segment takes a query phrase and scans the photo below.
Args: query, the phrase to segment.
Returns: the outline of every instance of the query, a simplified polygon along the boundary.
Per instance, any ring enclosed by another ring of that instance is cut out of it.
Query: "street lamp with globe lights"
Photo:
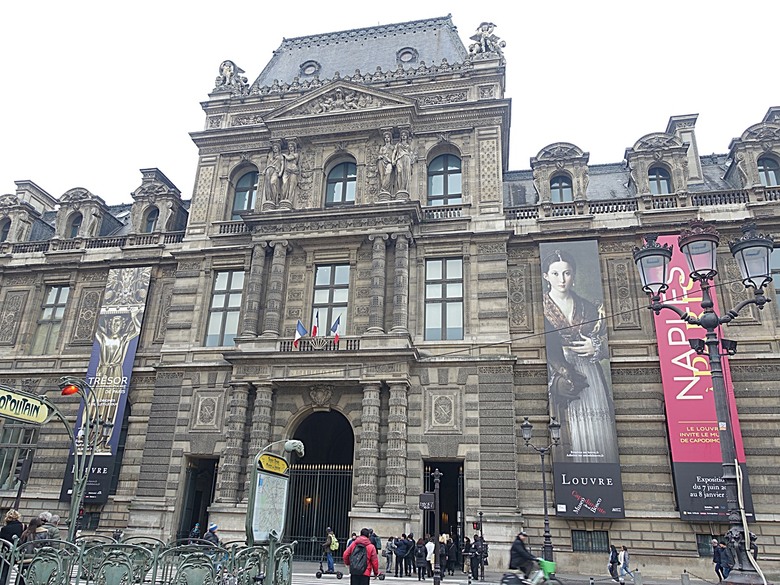
[[[668,288],[668,266],[672,256],[672,246],[657,244],[657,235],[646,235],[644,246],[635,248],[633,255],[640,274],[643,289],[650,298],[649,308],[658,316],[663,308],[673,311],[683,321],[690,325],[702,327],[706,331],[705,340],[695,339],[689,341],[696,353],[708,355],[718,425],[728,514],[729,529],[726,536],[737,552],[736,565],[726,582],[759,583],[763,582],[748,558],[746,548],[749,544],[745,534],[738,497],[736,447],[721,360],[721,348],[729,355],[736,353],[736,342],[718,338],[718,328],[736,318],[741,310],[750,305],[754,305],[761,309],[771,300],[764,295],[764,288],[771,280],[770,258],[774,245],[771,235],[758,234],[754,222],[743,226],[742,237],[729,243],[730,250],[738,264],[744,287],[754,289],[754,295],[722,315],[715,313],[713,298],[710,291],[712,279],[717,275],[716,253],[720,238],[716,230],[700,221],[692,221],[688,229],[682,231],[678,239],[678,244],[688,263],[691,279],[700,284],[702,296],[702,314],[698,317],[673,305],[661,302],[661,296]]]
[[[543,495],[544,521],[544,531],[543,558],[549,561],[553,561],[553,547],[551,538],[548,507],[545,462],[545,455],[549,453],[553,446],[558,445],[561,437],[561,424],[555,417],[551,417],[548,427],[550,438],[550,443],[545,447],[539,447],[531,443],[533,426],[528,417],[524,417],[524,422],[520,425],[525,445],[530,447],[539,453],[541,462],[541,471]]]

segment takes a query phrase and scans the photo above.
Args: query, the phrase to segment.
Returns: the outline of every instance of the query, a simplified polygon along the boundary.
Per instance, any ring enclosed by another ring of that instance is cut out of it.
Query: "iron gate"
[[[284,542],[297,541],[295,553],[297,559],[306,560],[319,560],[323,553],[322,545],[325,540],[327,527],[332,528],[340,543],[339,554],[343,552],[345,544],[349,537],[348,528],[352,497],[352,465],[313,464],[293,464],[290,469],[290,482]]]

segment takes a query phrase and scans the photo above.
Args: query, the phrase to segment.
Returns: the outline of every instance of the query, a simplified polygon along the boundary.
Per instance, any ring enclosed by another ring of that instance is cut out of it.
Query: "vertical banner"
[[[106,503],[116,462],[117,449],[138,340],[144,314],[152,267],[110,269],[103,301],[97,320],[97,327],[86,378],[97,400],[97,406],[90,398],[91,436],[84,436],[84,406],[80,408],[77,429],[77,435],[80,449],[89,449],[95,443],[94,457],[84,498],[85,503]],[[72,492],[73,475],[69,472],[65,475],[60,496],[60,501],[68,501]],[[74,454],[71,450],[68,462],[68,471],[74,466]]]
[[[706,333],[703,328],[685,323],[670,311],[662,311],[655,321],[676,495],[681,518],[693,521],[728,515],[725,486],[722,476],[722,458],[709,361],[706,356],[697,354],[688,343],[692,339],[704,339]],[[702,313],[701,305],[702,297],[700,285],[691,279],[686,259],[679,249],[675,236],[658,237],[658,243],[672,245],[674,250],[669,266],[668,289],[661,297],[661,301],[697,315]],[[745,512],[752,515],[753,507],[745,463],[745,456],[728,360],[723,356],[722,365],[738,461],[742,469]],[[716,310],[718,310],[715,289],[710,288]]]
[[[610,373],[606,322],[603,305],[603,293],[597,241],[592,240],[540,244],[544,292],[543,297],[550,411],[561,423],[561,444],[553,448],[554,489],[557,515],[582,518],[624,518],[624,507]]]

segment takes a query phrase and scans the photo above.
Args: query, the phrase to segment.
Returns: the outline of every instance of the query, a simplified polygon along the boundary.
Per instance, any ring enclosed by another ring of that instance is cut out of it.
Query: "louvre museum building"
[[[514,535],[525,529],[536,555],[548,540],[561,572],[603,575],[608,544],[625,545],[645,575],[712,574],[710,542],[734,525],[735,493],[765,564],[780,561],[780,317],[775,280],[744,276],[749,250],[780,274],[780,252],[772,253],[772,236],[780,237],[780,108],[770,104],[718,154],[698,153],[695,114],[683,113],[615,148],[614,164],[589,165],[588,144],[542,143],[526,169],[508,169],[512,98],[505,93],[507,66],[499,27],[491,23],[455,23],[447,17],[284,39],[268,63],[214,63],[215,80],[203,79],[203,124],[190,134],[199,151],[192,185],[174,185],[159,168],[143,168],[127,202],[113,206],[81,186],[53,195],[30,179],[0,186],[0,405],[0,510],[15,506],[19,462],[32,461],[18,508],[26,519],[45,509],[70,521],[75,449],[94,455],[78,518],[85,533],[147,535],[166,541],[186,537],[195,522],[217,522],[223,540],[243,540],[258,453],[264,450],[289,458],[289,481],[274,516],[284,541],[296,540],[299,558],[319,558],[327,526],[341,539],[367,525],[382,537],[434,533],[437,513],[421,509],[421,494],[439,489],[439,530],[458,539],[483,531],[492,567],[505,568]],[[66,421],[20,416],[19,396],[44,396]],[[686,262],[705,255],[716,264],[703,275]],[[77,395],[61,391],[63,377],[83,382]],[[304,456],[283,450],[289,438],[304,443]],[[722,318],[715,326],[697,323],[714,312]]]

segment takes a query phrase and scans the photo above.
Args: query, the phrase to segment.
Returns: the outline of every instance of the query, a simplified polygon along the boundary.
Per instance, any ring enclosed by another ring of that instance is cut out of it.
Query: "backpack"
[[[339,542],[335,535],[331,535],[331,539],[330,548],[331,551],[335,551],[338,550],[339,546]]]
[[[368,567],[368,560],[367,549],[365,545],[361,543],[357,543],[351,553],[349,561],[349,570],[351,575],[364,575],[364,574]]]

